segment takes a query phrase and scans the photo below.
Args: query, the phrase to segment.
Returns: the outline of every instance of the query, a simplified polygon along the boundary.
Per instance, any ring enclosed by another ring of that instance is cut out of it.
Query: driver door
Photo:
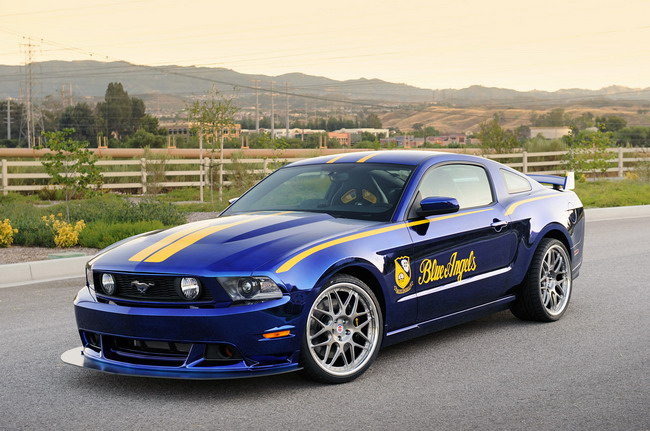
[[[423,177],[418,189],[418,197],[444,196],[456,198],[460,206],[459,211],[451,214],[427,216],[429,222],[409,228],[413,244],[412,266],[415,277],[418,307],[418,322],[424,322],[493,301],[503,295],[510,264],[513,260],[516,244],[516,235],[510,227],[504,209],[497,203],[488,172],[481,164],[446,164],[432,167]],[[414,204],[419,207],[418,200]]]

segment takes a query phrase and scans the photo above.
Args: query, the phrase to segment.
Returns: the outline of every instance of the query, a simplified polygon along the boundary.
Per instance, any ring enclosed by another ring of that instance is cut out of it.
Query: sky
[[[10,2],[6,0],[0,6],[0,64],[14,65],[26,63],[24,44],[34,43],[34,61],[69,60],[127,61],[135,64],[222,67],[240,72],[273,75],[298,72],[338,79],[376,78],[430,89],[457,88],[479,85],[526,90],[555,90],[563,88],[599,88],[614,85],[642,88],[650,86],[650,0],[535,0],[427,0],[372,1],[364,0],[291,1],[153,0],[107,0],[27,0]]]

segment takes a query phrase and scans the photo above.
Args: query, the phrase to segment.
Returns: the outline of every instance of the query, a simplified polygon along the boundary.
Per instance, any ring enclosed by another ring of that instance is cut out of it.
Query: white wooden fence
[[[157,187],[169,188],[184,187],[204,187],[211,177],[224,186],[230,185],[234,162],[230,159],[224,159],[222,164],[216,159],[188,159],[148,160],[144,158],[123,160],[100,160],[95,163],[101,170],[104,181],[102,188],[112,190],[118,190],[147,193],[147,187],[152,185],[152,181],[149,177],[152,173],[152,165],[164,163],[164,171],[157,173],[158,179],[155,183]],[[46,173],[40,161],[16,161],[0,160],[0,189],[5,196],[9,191],[22,192],[29,192],[54,187],[49,184],[50,176]],[[553,152],[497,154],[486,156],[502,162],[524,173],[549,174],[562,174],[565,170],[564,151]],[[644,148],[613,148],[608,151],[616,153],[607,172],[622,178],[638,161],[649,160],[646,156],[650,155]],[[246,168],[246,173],[259,175],[260,178],[267,175],[280,165],[303,159],[297,158],[275,160],[269,159],[239,159],[235,162]],[[211,168],[214,175],[207,176]]]

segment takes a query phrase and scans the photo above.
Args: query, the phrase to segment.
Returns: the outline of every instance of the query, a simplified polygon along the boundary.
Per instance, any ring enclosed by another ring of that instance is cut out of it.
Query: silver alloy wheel
[[[566,306],[570,295],[571,283],[571,271],[568,257],[564,248],[558,245],[552,245],[546,252],[543,259],[540,271],[540,293],[542,303],[549,315],[556,316],[562,313]]]
[[[330,374],[338,376],[347,376],[361,369],[372,357],[379,343],[378,309],[373,300],[367,292],[355,284],[344,282],[331,285],[320,293],[311,308],[307,324],[307,342],[310,354],[319,367]]]

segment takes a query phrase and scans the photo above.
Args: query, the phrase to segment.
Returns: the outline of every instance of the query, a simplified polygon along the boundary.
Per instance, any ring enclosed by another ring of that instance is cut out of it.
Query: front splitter
[[[64,352],[61,356],[61,360],[67,364],[112,374],[140,377],[193,380],[212,380],[246,378],[282,374],[292,372],[301,369],[298,364],[282,364],[252,369],[222,370],[191,368],[184,367],[176,369],[165,367],[135,367],[91,358],[85,355],[83,347],[77,347]]]

